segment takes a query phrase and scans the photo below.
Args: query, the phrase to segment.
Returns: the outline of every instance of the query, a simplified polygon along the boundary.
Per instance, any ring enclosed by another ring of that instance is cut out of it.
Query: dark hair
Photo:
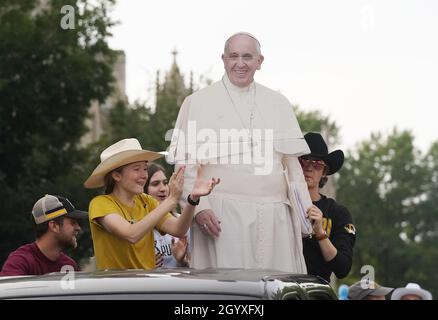
[[[323,188],[327,182],[328,181],[328,177],[326,176],[324,176],[324,178],[323,176],[319,182],[319,188]]]
[[[57,224],[61,226],[63,226],[65,216],[61,216],[59,217],[58,217],[40,224],[37,224],[36,227],[35,232],[36,230],[36,237],[37,239],[41,238],[44,234],[46,234],[48,230],[48,226],[50,221],[54,221]]]
[[[166,177],[166,172],[164,168],[160,165],[155,163],[148,163],[147,169],[148,175],[148,176],[144,189],[145,193],[149,194],[148,193],[148,189],[150,182],[150,180],[155,173],[159,171],[162,171]]]
[[[116,182],[112,176],[112,172],[115,172],[113,171],[120,173],[122,172],[124,166],[120,166],[122,167],[119,167],[106,174],[104,178],[104,183],[105,189],[104,194],[109,194],[113,192],[114,188]]]
[[[328,180],[328,179],[327,175],[326,175],[329,170],[328,164],[326,167],[324,167],[323,175],[319,182],[319,188],[323,188],[327,182]]]

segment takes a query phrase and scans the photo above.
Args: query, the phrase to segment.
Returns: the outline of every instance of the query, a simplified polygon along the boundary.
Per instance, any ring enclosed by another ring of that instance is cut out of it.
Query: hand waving
[[[197,176],[191,194],[191,198],[195,201],[201,197],[204,196],[208,195],[213,190],[216,185],[220,183],[220,178],[212,178],[208,180],[204,180],[200,177],[202,177],[202,165],[198,165],[197,170]]]
[[[173,173],[169,181],[169,197],[177,201],[179,200],[183,191],[184,180],[184,176],[185,166],[183,166],[179,168],[177,172]]]

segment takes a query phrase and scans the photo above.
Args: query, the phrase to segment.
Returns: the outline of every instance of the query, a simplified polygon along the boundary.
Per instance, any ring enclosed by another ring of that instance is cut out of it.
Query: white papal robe
[[[302,250],[302,234],[309,234],[311,227],[304,218],[305,212],[312,204],[297,156],[310,153],[290,103],[284,96],[255,82],[245,89],[233,85],[225,74],[221,80],[187,97],[180,109],[171,143],[168,149],[168,160],[187,165],[186,172],[183,199],[185,199],[192,188],[196,174],[195,163],[204,163],[203,175],[205,178],[218,177],[222,180],[208,197],[202,197],[195,213],[211,208],[221,222],[221,234],[216,238],[205,235],[195,222],[192,227],[192,267],[197,268],[217,267],[232,268],[267,268],[299,273],[307,273]],[[239,139],[222,134],[225,128],[229,134],[231,129],[241,130]],[[264,166],[260,157],[255,158],[255,150],[263,150],[266,157]],[[273,133],[264,135],[263,131]],[[262,134],[254,133],[258,129]],[[247,159],[254,159],[250,164]]]

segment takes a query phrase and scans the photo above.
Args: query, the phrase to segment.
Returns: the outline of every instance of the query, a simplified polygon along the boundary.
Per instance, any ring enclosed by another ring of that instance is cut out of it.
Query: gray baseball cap
[[[36,224],[40,224],[51,220],[61,216],[65,216],[74,219],[88,219],[88,213],[83,211],[77,210],[68,199],[60,196],[50,195],[47,194],[36,202],[32,210],[32,214]]]
[[[384,287],[372,281],[359,281],[349,287],[348,296],[349,300],[365,300],[367,296],[385,296],[391,292],[395,288],[388,287]]]

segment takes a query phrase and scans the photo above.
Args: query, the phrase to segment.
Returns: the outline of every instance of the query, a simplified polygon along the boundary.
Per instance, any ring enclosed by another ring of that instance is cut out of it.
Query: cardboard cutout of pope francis
[[[310,153],[291,105],[284,96],[254,81],[254,73],[260,69],[264,58],[261,53],[259,41],[249,33],[240,32],[233,35],[226,41],[222,59],[226,71],[221,80],[188,96],[182,104],[168,150],[167,160],[175,165],[187,165],[183,198],[187,199],[196,175],[196,164],[203,164],[205,177],[221,177],[221,182],[209,196],[203,197],[197,207],[192,228],[192,268],[218,267],[227,268],[266,268],[298,273],[307,273],[302,250],[302,237],[310,234],[312,229],[306,213],[312,204],[298,157]]]

